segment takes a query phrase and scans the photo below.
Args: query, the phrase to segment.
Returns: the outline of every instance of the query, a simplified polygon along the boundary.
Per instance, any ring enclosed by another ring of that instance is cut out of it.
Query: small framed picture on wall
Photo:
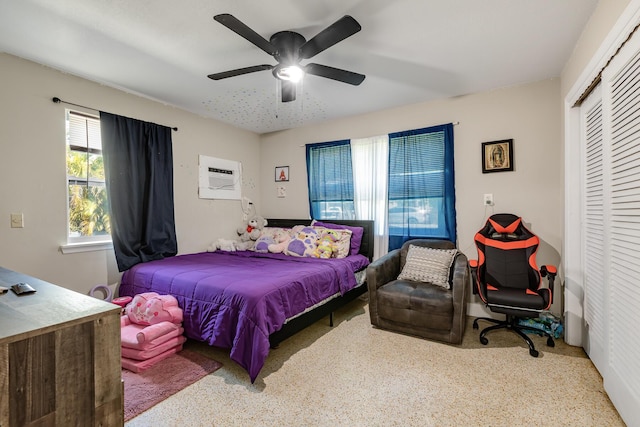
[[[485,173],[509,171],[514,171],[513,156],[513,139],[509,139],[507,140],[495,141],[482,143],[482,172]]]
[[[289,181],[289,167],[287,166],[279,166],[275,167],[275,181],[278,182],[284,182]]]

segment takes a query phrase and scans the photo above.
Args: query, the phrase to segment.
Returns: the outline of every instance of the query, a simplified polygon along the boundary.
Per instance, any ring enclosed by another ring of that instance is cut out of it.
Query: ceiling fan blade
[[[284,79],[281,83],[281,96],[282,102],[288,102],[295,101],[296,97],[296,83],[289,81],[285,81]]]
[[[306,73],[339,81],[342,82],[357,86],[363,82],[366,76],[361,74],[320,64],[310,63],[304,67]]]
[[[274,55],[277,50],[270,42],[261,36],[252,29],[230,14],[220,14],[214,16],[214,20],[222,24],[261,49],[270,55]]]
[[[312,57],[361,30],[360,24],[352,17],[348,15],[346,15],[319,33],[299,48],[299,59],[308,59]]]
[[[259,65],[237,69],[227,71],[208,75],[208,78],[215,80],[219,80],[227,78],[241,75],[260,71],[265,70],[269,70],[273,68],[273,65],[264,64],[263,65]]]

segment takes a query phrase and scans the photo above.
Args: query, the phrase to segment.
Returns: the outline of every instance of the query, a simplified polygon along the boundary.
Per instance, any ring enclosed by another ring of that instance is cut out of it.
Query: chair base
[[[538,357],[539,353],[535,348],[533,341],[523,332],[525,330],[534,332],[547,337],[547,346],[554,347],[555,343],[552,336],[548,333],[546,331],[531,327],[517,324],[518,317],[507,315],[507,319],[503,321],[490,318],[483,317],[475,319],[473,323],[473,329],[479,329],[478,320],[483,320],[495,324],[495,325],[487,327],[481,331],[479,338],[481,344],[486,345],[488,344],[488,340],[485,336],[490,331],[504,328],[512,331],[520,336],[527,344],[529,348],[529,354],[533,357]]]

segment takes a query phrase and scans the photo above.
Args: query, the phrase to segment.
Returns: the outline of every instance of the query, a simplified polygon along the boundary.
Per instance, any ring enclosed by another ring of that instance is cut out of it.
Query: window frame
[[[68,151],[72,146],[74,151],[84,152],[88,155],[95,154],[102,156],[102,146],[100,149],[92,148],[89,139],[89,131],[87,130],[84,137],[87,142],[86,148],[76,144],[71,144],[71,123],[70,116],[74,116],[98,122],[98,127],[100,120],[99,116],[77,110],[65,109],[65,201],[66,207],[65,212],[66,244],[60,246],[63,253],[72,253],[97,250],[102,250],[112,248],[112,238],[111,233],[86,236],[72,236],[70,224],[70,193],[69,188],[73,181],[83,181],[83,177],[71,176],[68,173]],[[92,178],[88,169],[87,172],[86,182],[89,186],[92,183],[106,186],[106,176],[104,180]]]

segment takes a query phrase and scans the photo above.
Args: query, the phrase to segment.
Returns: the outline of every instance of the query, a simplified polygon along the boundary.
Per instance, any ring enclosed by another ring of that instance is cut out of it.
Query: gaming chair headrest
[[[513,214],[505,213],[498,214],[495,214],[489,217],[485,225],[476,235],[476,241],[479,235],[481,240],[488,239],[496,239],[502,241],[527,240],[536,236],[524,226],[521,217]]]

